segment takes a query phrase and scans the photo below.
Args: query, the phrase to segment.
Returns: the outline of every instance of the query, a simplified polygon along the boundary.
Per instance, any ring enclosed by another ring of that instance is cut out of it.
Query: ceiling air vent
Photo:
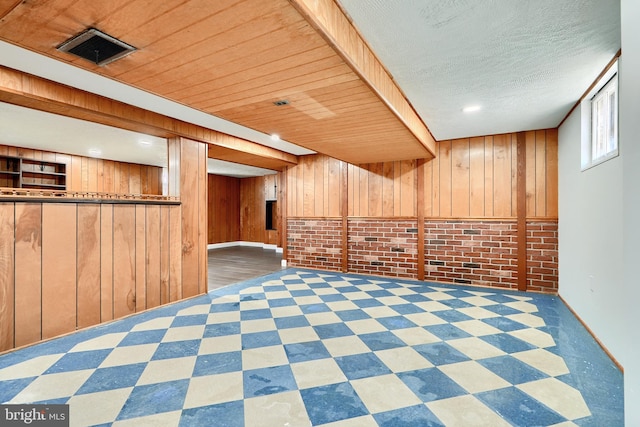
[[[94,28],[91,28],[73,37],[60,45],[57,49],[64,52],[67,52],[88,60],[98,65],[102,66],[121,58],[133,52],[136,48],[104,33]]]

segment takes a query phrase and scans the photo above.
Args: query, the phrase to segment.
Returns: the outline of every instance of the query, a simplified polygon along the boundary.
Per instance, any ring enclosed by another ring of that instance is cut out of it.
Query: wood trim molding
[[[417,162],[417,175],[416,179],[417,195],[417,231],[418,229],[417,238],[417,266],[418,280],[424,280],[425,274],[425,249],[424,245],[425,235],[425,224],[424,226],[425,218],[424,214],[425,204],[424,192],[425,182],[425,175],[424,170],[425,160],[420,158]]]
[[[297,156],[259,144],[166,116],[78,89],[5,67],[0,65],[0,101],[61,115],[165,138],[178,136],[193,140],[207,143],[242,155],[247,164],[264,168],[264,163],[260,163],[260,159],[268,160],[270,168],[276,166],[280,168],[298,163]]]
[[[527,239],[526,224],[527,220],[526,215],[526,137],[524,132],[519,132],[516,134],[517,142],[517,269],[517,285],[519,291],[527,291]]]
[[[348,272],[348,164],[341,160],[341,207],[342,229],[342,251],[341,266],[342,272]]]
[[[287,202],[288,180],[289,168],[285,167],[280,176],[281,176],[279,188],[278,201],[280,205],[281,219],[281,226],[280,224],[281,232],[280,234],[281,238],[281,246],[283,250],[282,259],[286,261],[288,257],[288,233],[287,229],[288,221],[287,211],[288,209]]]

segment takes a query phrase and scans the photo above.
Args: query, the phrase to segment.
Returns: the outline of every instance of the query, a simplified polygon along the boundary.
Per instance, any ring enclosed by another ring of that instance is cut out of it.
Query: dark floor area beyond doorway
[[[282,254],[274,250],[264,249],[259,247],[237,246],[215,249],[208,249],[208,287],[209,291],[228,285],[240,282],[249,279],[257,277],[283,269],[281,265]]]

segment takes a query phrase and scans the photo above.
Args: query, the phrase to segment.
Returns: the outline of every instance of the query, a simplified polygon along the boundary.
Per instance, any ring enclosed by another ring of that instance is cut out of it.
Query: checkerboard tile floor
[[[552,296],[307,270],[289,269],[191,299],[0,356],[0,403],[69,403],[71,425],[158,426],[540,426],[623,425],[622,375],[558,298]]]

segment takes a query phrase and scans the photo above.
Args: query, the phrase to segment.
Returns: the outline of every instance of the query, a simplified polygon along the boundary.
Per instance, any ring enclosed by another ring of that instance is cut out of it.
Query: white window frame
[[[618,106],[619,102],[618,83],[618,66],[616,61],[599,80],[585,97],[581,103],[582,128],[581,167],[583,171],[619,156],[618,119]]]

